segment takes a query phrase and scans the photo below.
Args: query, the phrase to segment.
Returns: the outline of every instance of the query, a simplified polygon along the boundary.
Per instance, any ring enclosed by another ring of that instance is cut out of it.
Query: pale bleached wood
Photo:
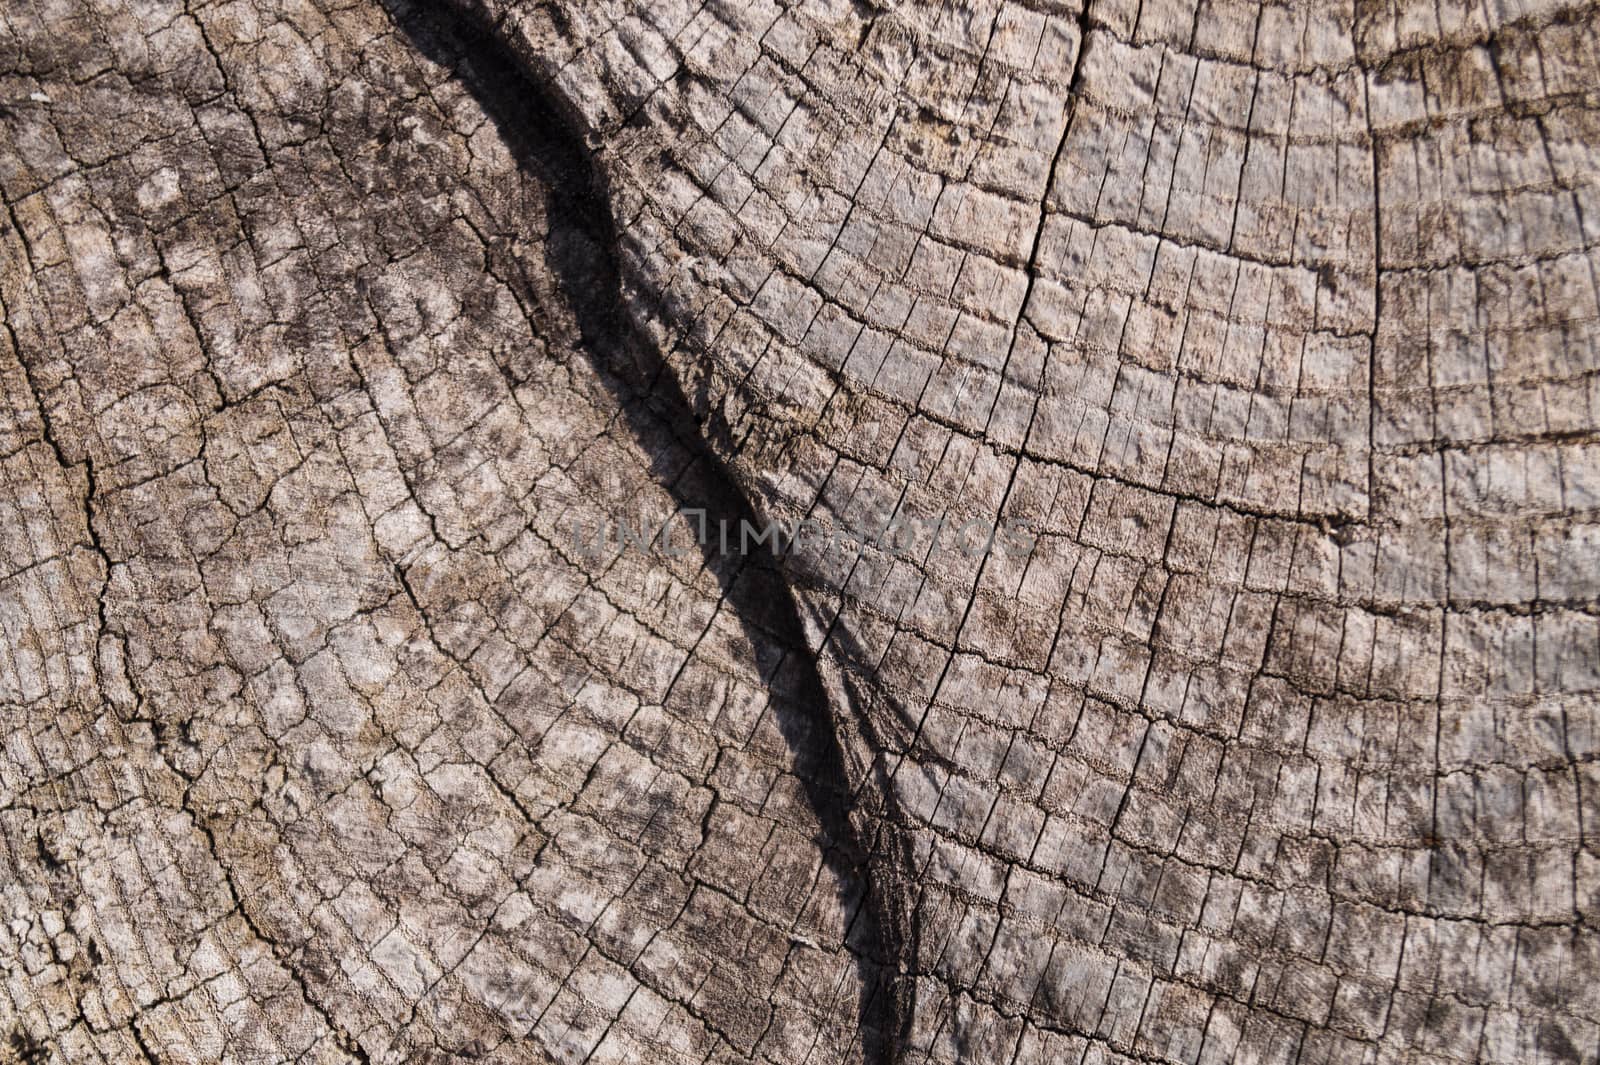
[[[25,1],[0,13],[0,871],[0,1061],[1589,1062],[1600,1060],[1596,722],[1600,681],[1600,310],[1597,281],[1600,46],[1589,6],[903,3],[386,3]],[[689,509],[732,523],[797,522],[868,538],[893,516],[921,531],[860,551],[812,536],[784,557],[581,546],[573,529]],[[950,529],[1026,523],[1029,548],[962,551]]]

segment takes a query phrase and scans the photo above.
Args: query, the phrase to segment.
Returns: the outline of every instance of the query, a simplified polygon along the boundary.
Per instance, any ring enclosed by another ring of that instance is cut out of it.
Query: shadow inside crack
[[[753,506],[711,441],[731,449],[726,426],[716,417],[698,418],[676,376],[624,307],[616,230],[607,187],[578,125],[557,90],[545,86],[481,12],[461,5],[412,4],[404,0],[381,0],[395,23],[424,56],[454,72],[489,117],[523,173],[544,187],[549,203],[544,265],[554,279],[582,334],[580,347],[620,408],[630,431],[651,459],[651,472],[683,509],[704,508],[708,527],[761,527]],[[708,535],[702,556],[760,660],[778,659],[765,677],[788,684],[788,697],[768,700],[822,834],[821,851],[839,886],[841,907],[856,914],[846,935],[861,986],[857,1027],[865,1061],[891,1064],[909,1037],[913,1006],[915,931],[905,882],[909,855],[881,759],[871,769],[874,798],[883,805],[869,846],[851,812],[860,791],[849,780],[843,743],[816,660],[808,649],[799,603],[768,542],[749,554],[723,553]],[[691,457],[692,476],[678,476],[661,449],[650,447],[664,432]],[[856,686],[847,682],[847,697],[858,724],[865,723]],[[869,747],[875,733],[864,727]]]

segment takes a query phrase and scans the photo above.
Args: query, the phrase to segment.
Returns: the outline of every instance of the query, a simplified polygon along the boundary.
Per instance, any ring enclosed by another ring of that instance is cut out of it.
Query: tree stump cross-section
[[[1600,18],[1591,4],[1142,0],[16,0],[0,17],[0,1062],[1135,1063],[1600,1063]]]

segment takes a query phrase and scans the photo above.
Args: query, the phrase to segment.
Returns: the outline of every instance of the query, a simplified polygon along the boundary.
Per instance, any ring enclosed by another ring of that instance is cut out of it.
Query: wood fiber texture
[[[1039,1063],[1598,1063],[1600,1053],[1600,9],[1589,2],[1122,0],[12,0],[0,13],[0,1062]],[[803,530],[783,551],[737,548],[742,530]],[[620,522],[663,535],[600,541],[584,533]]]

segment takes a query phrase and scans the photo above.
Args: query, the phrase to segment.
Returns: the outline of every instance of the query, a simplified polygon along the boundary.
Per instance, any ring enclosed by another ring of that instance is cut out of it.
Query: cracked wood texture
[[[1600,15],[1588,2],[1364,0],[1283,5],[1234,0],[455,0],[13,0],[0,16],[0,1060],[23,1062],[1440,1062],[1600,1061],[1600,181]],[[788,554],[574,548],[573,524],[680,512],[868,531],[897,516],[925,523],[859,551],[803,537]],[[1031,550],[950,550],[928,529],[1026,522]]]

